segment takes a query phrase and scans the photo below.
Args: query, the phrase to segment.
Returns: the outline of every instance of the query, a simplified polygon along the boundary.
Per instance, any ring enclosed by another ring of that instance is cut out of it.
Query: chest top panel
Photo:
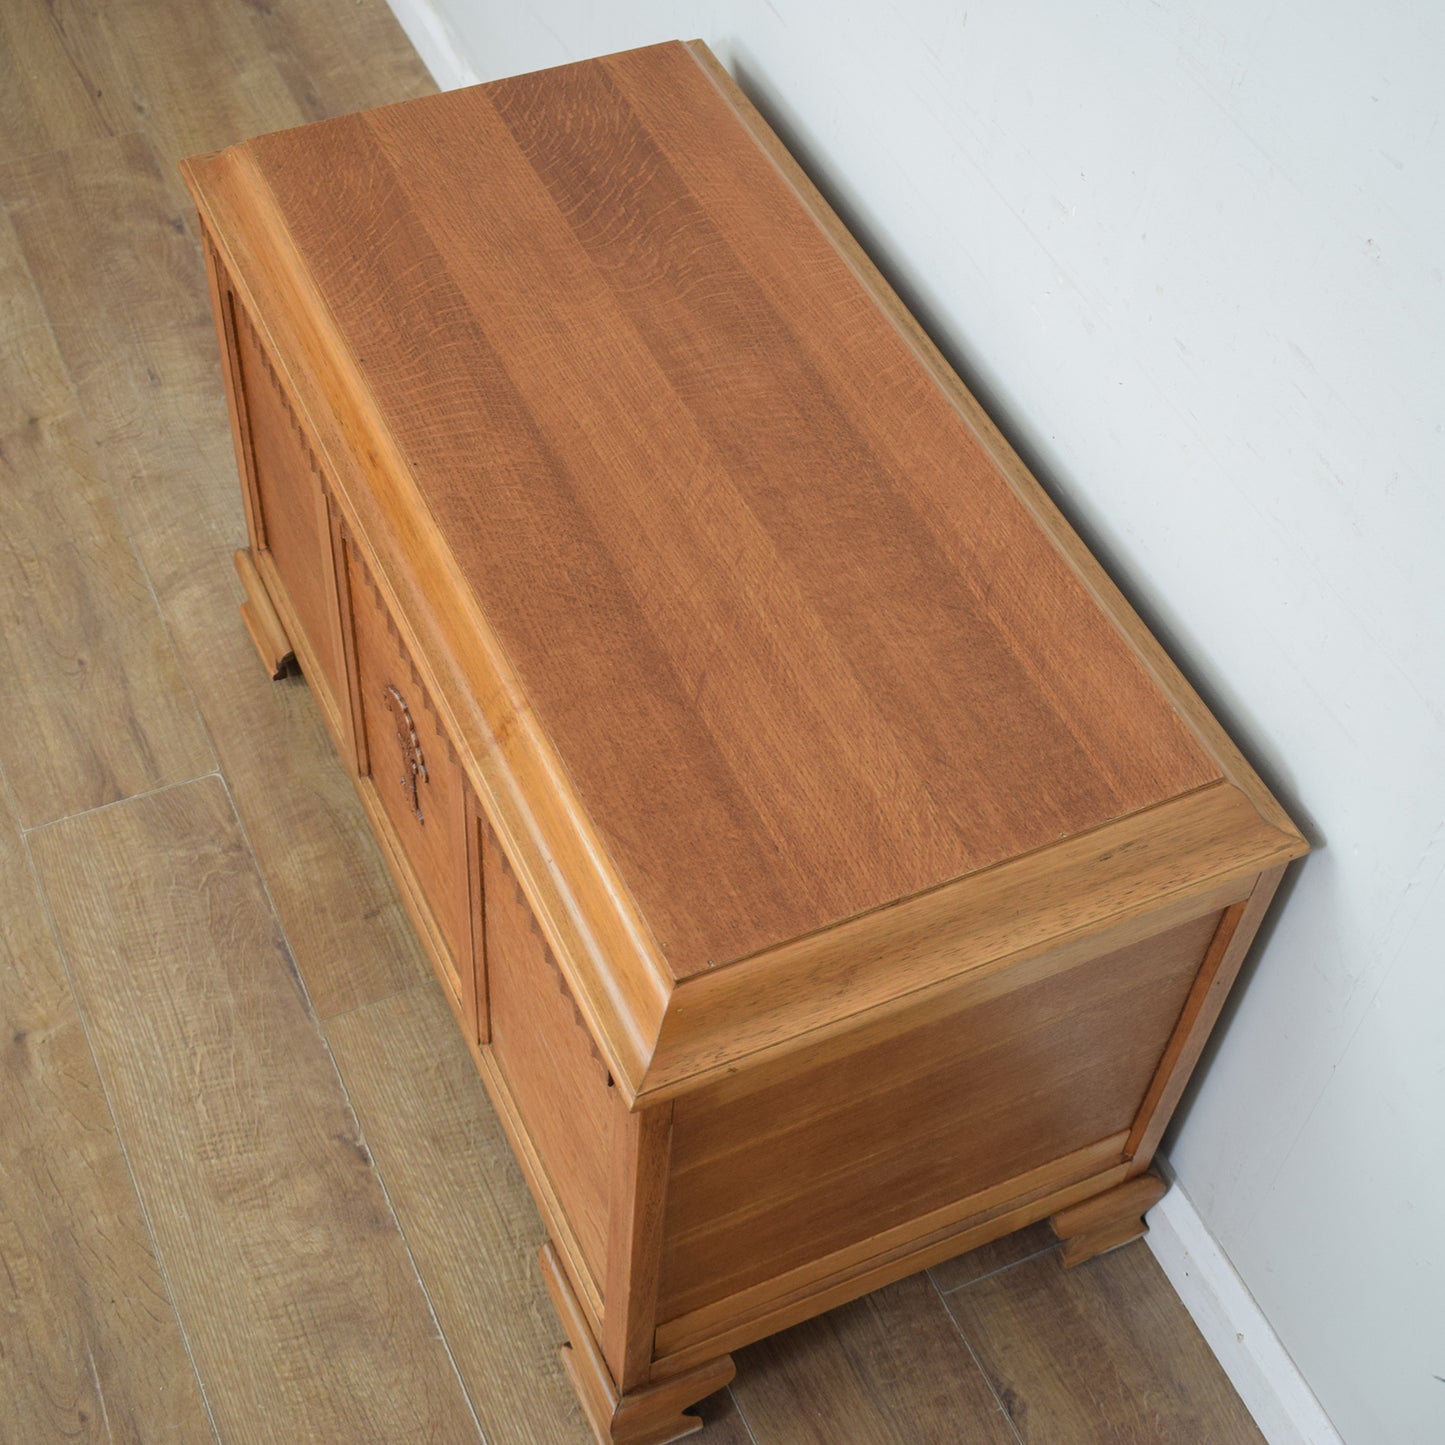
[[[676,977],[684,977],[1133,813],[1217,779],[1221,770],[1179,718],[965,419],[687,47],[668,45],[406,103],[248,142],[253,161],[457,568],[488,618],[592,821]]]

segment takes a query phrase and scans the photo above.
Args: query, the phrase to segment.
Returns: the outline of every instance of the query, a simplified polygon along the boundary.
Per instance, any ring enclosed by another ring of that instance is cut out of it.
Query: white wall
[[[1440,554],[1445,540],[1445,126],[1445,8],[1425,0],[1172,0],[1008,0],[774,0],[705,3],[436,0],[440,38],[421,47],[441,77],[489,79],[671,37],[704,37],[775,123],[1320,847],[1295,876],[1168,1150],[1180,1182],[1351,1445],[1445,1440],[1445,593]],[[411,24],[427,0],[395,0]]]

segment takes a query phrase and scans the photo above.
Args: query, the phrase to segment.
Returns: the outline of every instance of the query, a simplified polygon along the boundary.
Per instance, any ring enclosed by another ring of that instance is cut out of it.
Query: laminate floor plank
[[[110,91],[124,124],[119,129],[142,131],[164,163],[165,184],[178,201],[186,195],[175,164],[187,155],[221,148],[241,138],[302,123],[306,117],[285,85],[252,23],[251,6],[226,0],[52,0],[52,10],[72,61],[93,90]]]
[[[1018,1445],[1006,1417],[927,1277],[917,1274],[736,1353],[738,1373],[730,1389],[758,1445],[833,1445],[847,1440],[882,1445]]]
[[[24,245],[97,447],[103,453],[121,512],[148,574],[316,1010],[324,1017],[393,994],[429,972],[352,790],[303,680],[267,681],[236,611],[241,596],[229,556],[245,539],[245,528],[202,263],[181,203],[168,193],[159,164],[142,136],[130,135],[0,168],[0,189]]]
[[[1059,1248],[1061,1243],[1045,1220],[929,1268],[928,1273],[937,1288],[945,1293]]]
[[[0,1441],[168,1441],[180,1445],[211,1438],[211,1426],[76,1006],[7,801],[0,791],[0,1174]]]
[[[64,366],[14,232],[0,215],[0,528],[6,564],[0,568],[0,701],[7,723],[0,731],[0,764],[10,779],[23,826],[31,826],[212,771],[215,764],[209,741],[103,474],[103,461],[91,445]]]
[[[0,161],[96,139],[110,133],[110,128],[94,93],[77,70],[43,0],[7,0],[0,8]]]
[[[1197,1445],[1256,1445],[1263,1439],[1145,1245],[1137,1242],[1067,1272],[1050,1253],[947,1294],[947,1304],[1007,1409],[1024,1445]]]
[[[425,983],[391,999],[351,1012],[326,1023],[327,1036],[358,1118],[486,1434],[492,1445],[558,1445],[569,1440],[582,1445],[591,1437],[558,1357],[561,1333],[535,1262],[546,1234],[469,1054],[438,988]]]
[[[307,120],[315,120],[435,92],[437,88],[384,0],[312,0],[308,3],[257,7],[251,13],[264,47]],[[347,44],[336,44],[337,33],[346,33]]]
[[[244,536],[244,519],[203,263],[192,230],[193,210],[166,190],[163,167],[143,135],[133,133],[0,166],[0,198],[11,218],[96,445],[103,455],[117,499],[158,594],[164,596],[197,548],[235,546]]]
[[[762,1445],[753,1435],[736,1402],[730,1386],[688,1408],[688,1413],[698,1416],[703,1422],[703,1432],[696,1437],[697,1445]]]
[[[220,778],[173,787],[31,833],[32,850],[97,1058],[221,1437],[239,1440],[476,1440],[475,1422],[325,1045],[305,999]]]

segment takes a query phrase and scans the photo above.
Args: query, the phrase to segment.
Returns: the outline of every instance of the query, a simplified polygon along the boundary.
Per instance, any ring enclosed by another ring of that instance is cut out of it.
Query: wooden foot
[[[702,1429],[703,1420],[685,1410],[727,1384],[736,1372],[730,1355],[714,1360],[662,1381],[620,1395],[554,1249],[549,1242],[538,1255],[543,1278],[570,1342],[561,1349],[563,1363],[599,1445],[662,1445]]]
[[[1072,1267],[1142,1236],[1148,1231],[1142,1215],[1163,1196],[1168,1186],[1156,1173],[1147,1172],[1095,1197],[1052,1216],[1050,1223],[1056,1235],[1064,1241],[1062,1256],[1065,1267]]]
[[[294,652],[271,602],[249,551],[244,549],[235,551],[233,561],[246,593],[246,601],[241,604],[240,611],[247,630],[272,679],[277,680],[285,676],[295,663]]]

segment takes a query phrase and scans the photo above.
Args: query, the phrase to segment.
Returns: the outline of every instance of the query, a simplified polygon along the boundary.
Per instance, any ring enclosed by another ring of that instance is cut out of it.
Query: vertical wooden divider
[[[653,1354],[663,1222],[672,1136],[673,1106],[670,1101],[634,1113],[629,1111],[620,1093],[614,1089],[609,1212],[602,1350],[619,1392],[625,1395],[648,1381]]]
[[[473,1040],[476,1044],[488,1044],[491,1039],[485,920],[485,891],[483,883],[482,830],[488,825],[470,785],[465,787],[466,829],[466,864],[470,902],[472,949],[469,969],[467,960],[458,961],[464,973],[469,974],[473,995],[471,1012]]]
[[[255,489],[250,427],[247,418],[237,359],[233,297],[229,286],[223,282],[221,265],[210,235],[203,225],[202,253],[204,258],[221,360],[226,396],[249,539],[253,554],[265,547],[264,529]]]
[[[1126,1153],[1134,1159],[1140,1172],[1150,1164],[1229,992],[1284,873],[1282,865],[1261,872],[1247,898],[1226,912],[1193,986],[1140,1109],[1126,1146]]]
[[[360,693],[359,667],[352,600],[352,584],[346,528],[338,506],[328,497],[323,496],[332,556],[332,571],[341,639],[341,654],[346,683],[345,714],[350,723],[351,750],[345,761],[354,780],[370,774],[370,754]]]

